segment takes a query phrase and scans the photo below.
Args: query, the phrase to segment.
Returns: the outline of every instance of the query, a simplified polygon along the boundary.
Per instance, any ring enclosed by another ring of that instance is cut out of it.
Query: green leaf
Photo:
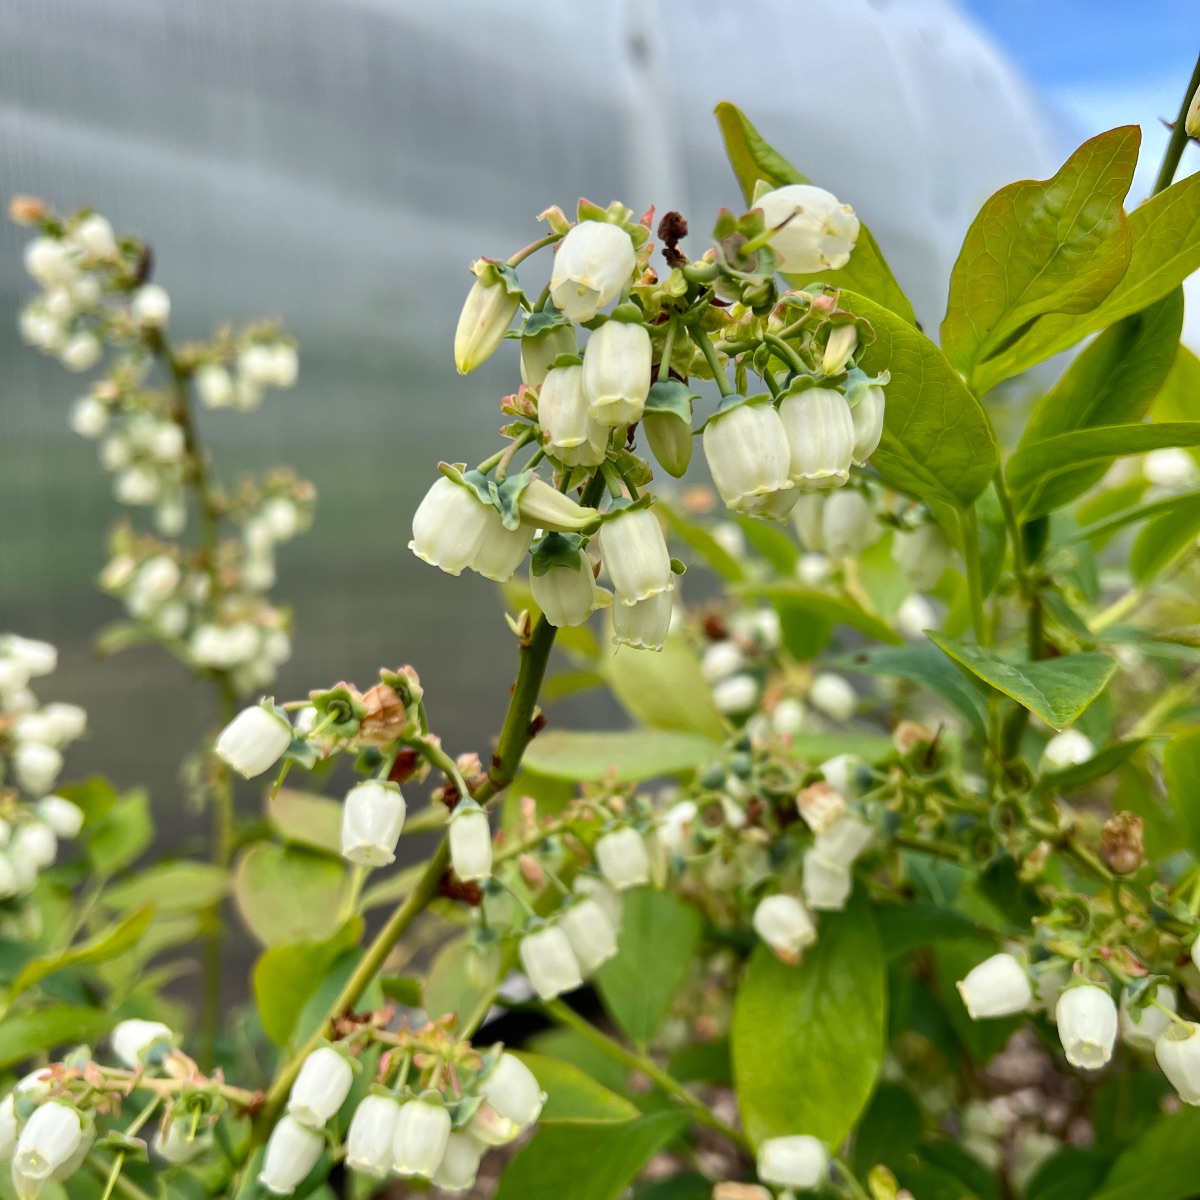
[[[627,1122],[638,1117],[639,1111],[631,1102],[598,1083],[573,1064],[538,1053],[512,1052],[531,1070],[547,1098],[539,1118],[539,1124],[606,1124]]]
[[[1200,445],[1200,421],[1143,423],[1089,428],[1059,435],[1021,447],[1009,458],[1006,473],[1016,506],[1024,520],[1034,515],[1033,507],[1044,509],[1045,503],[1037,500],[1036,485],[1091,464],[1107,465],[1117,458],[1165,447]]]
[[[1176,498],[1178,502],[1172,508],[1149,521],[1138,534],[1130,553],[1130,573],[1136,585],[1144,586],[1155,579],[1184,553],[1193,547],[1200,532],[1200,496],[1194,495],[1186,498]]]
[[[85,828],[96,825],[109,814],[119,798],[118,792],[109,780],[101,776],[96,776],[80,783],[59,785],[56,789],[56,793],[68,799],[83,811],[85,816]]]
[[[1079,313],[1094,309],[1124,276],[1131,256],[1131,229],[1121,203],[1132,182],[1141,136],[1138,126],[1126,126],[1100,134],[1084,143],[1049,181],[1026,180],[1007,185],[987,200],[969,229],[952,272],[947,312],[941,328],[941,342],[950,361],[970,380],[975,368],[1032,320],[1046,313]]]
[[[1095,1195],[1110,1165],[1111,1158],[1094,1150],[1087,1150],[1066,1146],[1041,1165],[1025,1189],[1025,1200],[1088,1200]]]
[[[686,1117],[673,1111],[655,1113],[634,1122],[606,1125],[548,1125],[539,1128],[530,1142],[519,1151],[502,1176],[494,1200],[615,1200],[651,1157],[675,1139],[686,1127]]]
[[[113,1015],[105,1010],[67,1005],[56,1005],[29,1012],[7,1015],[0,1023],[0,1067],[9,1067],[56,1048],[89,1041],[110,1029],[113,1023]]]
[[[869,1099],[883,1059],[886,1022],[885,959],[871,911],[862,895],[856,895],[843,913],[822,914],[820,937],[797,968],[781,963],[764,944],[756,947],[736,996],[732,1029],[732,1049],[736,1090],[746,1132],[755,1146],[765,1138],[805,1131],[836,1147],[854,1126]]]
[[[148,794],[136,789],[115,801],[107,815],[92,829],[87,838],[88,856],[94,871],[101,875],[111,875],[133,863],[153,842],[154,829],[149,807]]]
[[[893,313],[860,295],[843,291],[839,304],[871,323],[877,337],[860,355],[859,366],[871,376],[890,371],[891,379],[886,391],[885,421],[882,439],[870,462],[887,483],[908,494],[961,507],[972,504],[992,479],[999,460],[998,446],[986,413],[935,344]]]
[[[929,633],[930,640],[963,670],[1018,702],[1059,731],[1072,723],[1103,690],[1116,670],[1116,661],[1100,652],[1086,652],[1062,656],[1051,660],[1031,662],[1012,662],[976,644],[952,640],[936,633]]]
[[[1191,419],[1196,414],[1197,398],[1200,394],[1200,358],[1188,347],[1181,344],[1178,349],[1167,378],[1154,400],[1151,411],[1153,419],[1160,421],[1178,421]]]
[[[1168,376],[1177,351],[1183,318],[1183,290],[1178,288],[1140,314],[1134,314],[1106,330],[1078,356],[1056,384],[1034,407],[1017,449],[1084,428],[1130,425],[1143,419]],[[1070,502],[1100,481],[1112,461],[1108,458],[1077,470],[1061,472],[1032,490],[1022,505],[1028,517],[1043,515]]]
[[[353,917],[332,938],[325,941],[300,940],[272,945],[260,956],[253,969],[252,982],[258,1011],[264,1030],[276,1045],[283,1047],[288,1044],[303,1009],[320,984],[323,977],[340,956],[359,944],[364,926],[362,917]]]
[[[981,395],[1000,382],[1075,345],[1085,337],[1147,307],[1177,287],[1200,266],[1200,174],[1192,174],[1137,207],[1128,215],[1133,240],[1128,268],[1118,285],[1091,311],[1077,315],[1052,313],[1036,320],[1030,330],[976,370],[976,387]]]
[[[1200,729],[1176,737],[1168,745],[1164,753],[1163,768],[1167,792],[1185,838],[1187,848],[1200,857]]]
[[[938,984],[937,992],[944,1010],[959,1041],[977,1066],[983,1066],[1004,1048],[1024,1018],[1020,1016],[975,1021],[968,1014],[955,985],[976,965],[997,952],[995,940],[976,938],[937,942],[932,949]]]
[[[607,682],[604,676],[595,671],[569,671],[558,673],[547,678],[543,684],[540,695],[540,700],[543,705],[605,687]]]
[[[228,873],[222,868],[203,862],[179,861],[157,864],[108,887],[101,896],[103,906],[114,909],[128,909],[150,904],[160,913],[203,910],[219,902],[229,890]]]
[[[794,538],[781,527],[768,524],[760,519],[739,515],[736,520],[750,546],[780,574],[788,578],[794,574],[800,554],[799,548]]]
[[[662,500],[658,500],[654,508],[665,520],[671,533],[702,558],[709,568],[727,582],[740,582],[745,576],[739,561],[727,551],[708,530],[685,517]]]
[[[1043,773],[1039,779],[1035,789],[1040,793],[1053,793],[1068,794],[1081,789],[1098,780],[1105,778],[1124,763],[1146,743],[1146,738],[1136,738],[1114,743],[1105,747],[1085,762],[1060,769]]]
[[[897,904],[878,904],[873,907],[881,942],[889,960],[894,960],[913,950],[938,942],[977,937],[985,931],[973,920],[957,910],[923,900],[913,900]]]
[[[424,1008],[431,1021],[448,1014],[455,1014],[461,1020],[473,1012],[483,996],[490,996],[499,984],[504,970],[503,955],[498,944],[494,943],[486,947],[481,946],[468,934],[449,941],[439,949],[428,970],[423,991]]]
[[[51,975],[68,967],[91,963],[104,962],[120,956],[135,946],[147,929],[153,917],[153,908],[148,906],[137,910],[94,936],[59,953],[39,956],[31,959],[24,965],[8,989],[9,1001]]]
[[[760,180],[774,188],[795,183],[812,182],[768,145],[742,112],[732,104],[722,101],[714,110],[724,139],[726,152],[748,205],[753,204],[756,186]],[[785,275],[790,287],[799,288],[819,279],[869,296],[910,324],[915,324],[915,314],[867,226],[863,223],[849,262],[843,269],[811,275]]]
[[[695,1171],[682,1171],[661,1179],[644,1180],[635,1185],[633,1192],[633,1200],[711,1200],[713,1185],[709,1179]]]
[[[305,939],[323,940],[332,936],[341,924],[340,909],[345,881],[345,871],[341,864],[328,857],[295,847],[286,847],[259,841],[247,848],[240,856],[234,870],[233,895],[238,910],[249,931],[264,945]]]
[[[657,1031],[689,973],[701,934],[701,919],[696,910],[672,894],[639,887],[625,893],[617,954],[596,972],[596,984],[609,1014],[636,1045],[644,1045]]]
[[[849,626],[876,640],[897,645],[904,640],[886,622],[863,608],[850,597],[839,597],[805,587],[800,583],[784,580],[770,583],[745,585],[734,590],[744,595],[769,599],[778,606],[793,608],[831,623]]]
[[[1162,1118],[1130,1148],[1120,1155],[1099,1191],[1094,1194],[1094,1200],[1185,1200],[1197,1194],[1196,1180],[1200,1175],[1200,1109],[1188,1107]]]
[[[326,797],[284,787],[268,803],[268,818],[283,840],[335,855],[340,855],[343,807],[341,803]]]
[[[1068,542],[1091,541],[1107,538],[1123,527],[1145,520],[1174,513],[1178,510],[1190,510],[1196,505],[1200,505],[1200,491],[1192,491],[1141,504],[1124,510],[1088,525],[1071,535]]]
[[[926,642],[899,647],[869,650],[844,658],[838,666],[876,676],[901,678],[936,693],[967,720],[979,739],[986,740],[987,706],[981,694],[939,650]]]
[[[590,782],[634,782],[692,771],[708,762],[719,751],[719,744],[714,740],[687,733],[642,729],[623,732],[548,731],[532,742],[524,757],[524,764],[536,773],[553,778]]]
[[[855,1134],[852,1163],[856,1175],[862,1180],[876,1164],[882,1164],[895,1170],[918,1143],[923,1135],[923,1120],[920,1108],[908,1089],[898,1084],[884,1083],[876,1090]]]
[[[792,736],[791,749],[794,757],[812,763],[819,763],[840,754],[852,755],[866,761],[872,761],[889,754],[893,748],[889,738],[881,734],[846,732],[839,730],[826,733],[799,733]]]

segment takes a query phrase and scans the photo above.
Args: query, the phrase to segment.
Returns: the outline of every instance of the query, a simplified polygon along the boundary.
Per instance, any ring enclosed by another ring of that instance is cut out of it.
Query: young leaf
[[[889,370],[883,438],[870,462],[890,485],[912,495],[960,507],[972,504],[989,484],[998,463],[998,446],[986,413],[938,348],[930,340],[888,310],[859,294],[842,292],[839,304],[870,322],[877,338],[861,352],[859,365],[871,376]]]
[[[853,1127],[871,1095],[883,1057],[886,1022],[885,959],[869,906],[859,893],[842,913],[822,914],[821,935],[796,968],[783,964],[761,943],[754,951],[736,997],[732,1030],[732,1047],[736,1090],[746,1132],[753,1143],[802,1130],[836,1147]]]
[[[1195,546],[1197,535],[1200,531],[1200,497],[1195,495],[1188,497],[1180,497],[1170,511],[1164,512],[1148,522],[1138,534],[1130,554],[1130,572],[1135,583],[1142,587],[1152,581],[1182,554]]]
[[[150,904],[160,913],[171,911],[195,911],[208,908],[223,898],[229,889],[228,873],[220,867],[202,862],[179,861],[156,864],[109,887],[102,893],[101,902],[106,908],[128,909]]]
[[[756,185],[761,180],[773,189],[789,184],[813,182],[795,168],[766,142],[742,112],[733,104],[723,102],[717,105],[715,112],[724,140],[727,154],[748,205],[753,203]],[[849,262],[844,268],[815,275],[785,275],[790,287],[799,288],[818,279],[868,295],[911,325],[915,324],[915,313],[865,223],[860,225],[860,232]]]
[[[639,1111],[630,1101],[606,1088],[572,1064],[540,1053],[514,1052],[534,1075],[547,1098],[539,1118],[539,1124],[606,1124],[627,1122],[638,1117]]]
[[[342,818],[342,804],[326,797],[284,787],[268,801],[268,817],[282,838],[288,842],[333,854],[340,854],[340,833]]]
[[[930,639],[965,672],[1003,693],[1024,706],[1054,728],[1060,730],[1073,722],[1103,690],[1116,670],[1115,660],[1100,652],[1085,652],[1043,661],[1027,662],[1012,662],[989,650],[972,643],[959,642],[936,633],[929,633]]]
[[[700,939],[701,921],[697,910],[669,893],[640,887],[625,894],[618,953],[598,970],[595,980],[606,1007],[622,1030],[638,1045],[644,1045],[656,1033],[687,976]]]
[[[1189,176],[1135,208],[1129,216],[1132,245],[1128,268],[1117,286],[1091,311],[1075,315],[1055,312],[1038,318],[1023,336],[979,366],[975,375],[976,389],[981,395],[1004,380],[1075,345],[1085,337],[1149,306],[1177,287],[1200,266],[1200,173]]]
[[[633,782],[695,770],[711,759],[719,749],[719,743],[695,734],[642,729],[622,732],[548,731],[532,742],[524,757],[524,765],[542,776],[585,782]]]
[[[1091,310],[1112,290],[1129,266],[1132,234],[1122,204],[1133,177],[1141,135],[1138,126],[1125,126],[1099,135],[1085,142],[1049,181],[1019,181],[1002,188],[986,202],[969,229],[952,273],[947,313],[940,332],[947,357],[971,382],[974,369],[1033,319],[1049,312],[1079,313]]]
[[[247,848],[239,858],[234,871],[233,895],[238,911],[251,933],[264,945],[304,938],[324,939],[332,936],[340,925],[339,910],[346,876],[341,862],[294,847],[284,847],[266,842],[258,842]]]

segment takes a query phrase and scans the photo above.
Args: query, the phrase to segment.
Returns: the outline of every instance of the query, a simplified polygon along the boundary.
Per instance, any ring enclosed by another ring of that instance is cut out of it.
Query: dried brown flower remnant
[[[1102,829],[1101,855],[1106,864],[1117,874],[1128,874],[1138,869],[1145,861],[1143,843],[1144,822],[1141,817],[1129,811],[1120,811],[1109,818]]]

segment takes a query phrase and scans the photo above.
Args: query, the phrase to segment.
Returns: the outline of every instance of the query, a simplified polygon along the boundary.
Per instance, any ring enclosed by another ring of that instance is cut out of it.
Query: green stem
[[[616,1040],[603,1033],[560,1000],[543,1003],[543,1010],[556,1021],[577,1033],[610,1057],[645,1075],[678,1104],[698,1123],[717,1131],[743,1149],[751,1150],[750,1143],[743,1133],[715,1116],[708,1108],[682,1085],[647,1056],[628,1049]]]
[[[670,365],[677,331],[678,321],[677,317],[672,316],[669,321],[667,332],[665,336],[663,351],[656,377],[658,382],[663,382],[669,379],[670,371]]]
[[[990,639],[984,609],[978,521],[975,509],[973,505],[958,509],[963,545],[963,552],[967,575],[973,629],[978,643],[982,646],[988,646]]]
[[[833,1156],[831,1161],[837,1172],[846,1185],[846,1190],[857,1200],[871,1200],[869,1195],[848,1165],[840,1158]]]
[[[798,374],[809,374],[807,367],[797,353],[786,341],[774,334],[765,333],[762,340],[775,351],[776,356],[786,363],[792,371]]]
[[[534,241],[517,252],[507,260],[507,265],[514,268],[531,255],[544,247],[552,245],[562,239],[564,234],[552,233]]]
[[[734,394],[733,390],[722,366],[715,348],[705,331],[698,325],[688,326],[688,332],[692,339],[700,349],[709,367],[715,381],[723,397]]]
[[[1200,86],[1200,58],[1198,58],[1173,127],[1160,169],[1151,194],[1155,195],[1169,187],[1175,176],[1184,148],[1189,140],[1185,126],[1186,118],[1192,97]]]

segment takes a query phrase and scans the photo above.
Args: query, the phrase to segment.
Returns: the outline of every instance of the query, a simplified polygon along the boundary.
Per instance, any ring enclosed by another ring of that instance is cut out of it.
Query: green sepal
[[[644,407],[645,413],[661,413],[677,416],[690,425],[693,411],[693,404],[702,398],[686,384],[676,379],[663,379],[655,382],[650,388]]]
[[[590,220],[616,224],[630,235],[636,249],[640,249],[650,237],[649,230],[639,222],[635,220],[633,211],[618,201],[614,201],[605,209],[581,197],[577,209],[577,220],[581,222]]]
[[[288,761],[294,762],[304,770],[312,770],[319,761],[319,756],[315,747],[305,738],[294,738],[285,752],[283,758]]]
[[[885,387],[890,381],[890,371],[886,370],[881,371],[879,375],[873,377],[868,375],[858,367],[850,367],[846,373],[846,380],[842,388],[849,406],[852,410],[864,397],[868,389],[873,386]]]
[[[482,258],[472,263],[471,268],[477,279],[486,286],[501,284],[508,295],[523,297],[523,291],[514,268],[505,262],[486,258]]]
[[[519,498],[534,477],[533,472],[527,471],[507,478],[498,484],[489,481],[488,485],[495,497],[493,502],[500,514],[502,523],[507,530],[514,531],[520,526]]]
[[[749,397],[733,394],[724,396],[716,410],[703,421],[696,432],[700,433],[711,423],[727,415],[736,409],[746,405],[773,404],[775,399],[768,393],[764,393]]]
[[[596,522],[597,526],[602,525],[621,515],[631,511],[650,508],[654,502],[654,497],[649,493],[639,496],[635,501],[625,497],[616,498],[611,501],[608,509],[598,517]]]
[[[828,380],[822,377],[804,374],[806,375],[794,375],[790,380],[780,396],[781,400],[792,395],[798,395],[811,388],[818,387],[828,387]]]
[[[685,575],[687,568],[686,564],[681,560],[674,557],[670,559],[670,568],[672,573],[677,576],[681,576]]]
[[[641,487],[650,483],[653,479],[653,473],[648,462],[622,447],[609,452],[608,458],[616,467],[622,479],[636,487]]]
[[[319,715],[315,725],[321,725],[330,718],[334,718],[323,731],[342,737],[353,737],[358,733],[361,721],[367,711],[362,702],[345,686],[337,686],[328,690],[310,692],[309,699]]]
[[[521,339],[540,337],[554,328],[569,326],[571,323],[559,309],[550,301],[543,308],[535,311],[528,316],[519,330],[510,331],[509,336]]]
[[[551,532],[545,535],[535,543],[532,549],[531,571],[534,576],[543,577],[552,567],[562,567],[578,572],[582,564],[582,547],[585,539],[580,535]]]
[[[583,362],[582,356],[575,354],[569,354],[566,353],[558,355],[550,365],[550,370],[560,369],[575,366],[581,366]]]
[[[146,1140],[135,1136],[131,1136],[120,1130],[108,1130],[93,1143],[93,1149],[110,1151],[119,1154],[124,1158],[140,1161],[147,1161],[149,1157]]]

